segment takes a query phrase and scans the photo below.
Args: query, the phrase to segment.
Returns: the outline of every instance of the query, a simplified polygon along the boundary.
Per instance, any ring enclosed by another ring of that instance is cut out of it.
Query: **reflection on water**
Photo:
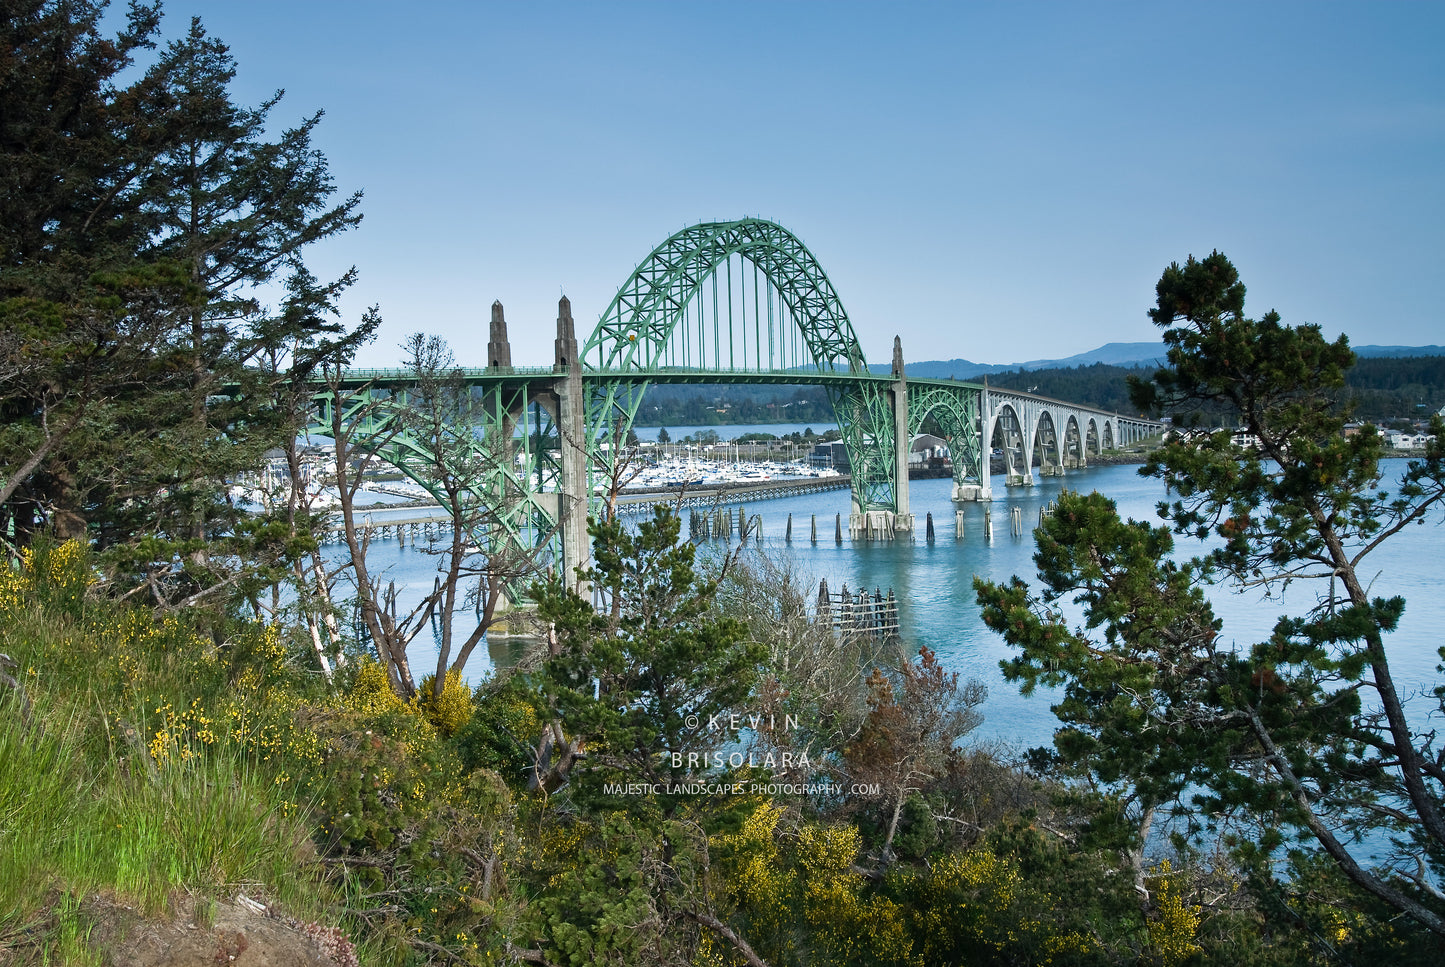
[[[1156,481],[1138,477],[1136,466],[1093,468],[1008,491],[998,486],[993,504],[964,504],[964,538],[955,540],[949,480],[913,481],[909,497],[917,520],[916,541],[835,544],[833,516],[848,513],[849,494],[842,490],[752,503],[747,513],[763,518],[762,552],[788,561],[812,582],[826,577],[831,589],[896,589],[903,635],[917,646],[930,646],[947,668],[985,683],[990,691],[980,736],[1024,747],[1047,744],[1055,726],[1049,693],[1042,688],[1027,699],[1003,681],[998,664],[1010,651],[981,621],[971,585],[975,575],[1001,581],[1015,574],[1031,581],[1034,577],[1032,529],[1042,509],[1063,489],[1098,490],[1117,501],[1122,515],[1152,521],[1164,488]],[[1431,589],[1443,539],[1439,525],[1411,528],[1375,554],[1368,576],[1378,571],[1373,594],[1403,594],[1408,609],[1390,643],[1397,679],[1417,693],[1436,680],[1438,631],[1445,623],[1445,600]],[[1313,602],[1314,588],[1295,586],[1284,601],[1265,601],[1259,593],[1214,595],[1216,609],[1225,621],[1224,636],[1245,645],[1267,635],[1275,617],[1288,610],[1298,613]],[[373,543],[374,567],[384,567],[399,587],[431,588],[437,559],[419,548],[389,540]],[[515,638],[488,641],[487,656],[474,655],[467,677],[475,683],[494,666],[515,663],[522,646]],[[434,666],[436,650],[426,630],[412,646],[412,666],[418,677]],[[1025,534],[1019,538],[1009,534],[1009,509],[1021,507]],[[923,539],[926,513],[934,514],[936,541],[930,545]],[[993,510],[994,541],[984,541],[984,513]],[[1428,689],[1413,700],[1422,720],[1427,714]],[[808,538],[811,515],[817,515],[819,541],[813,545]],[[789,513],[793,519],[793,542],[783,541]],[[1387,475],[1401,472],[1403,461],[1388,462]],[[1195,550],[1182,541],[1181,553]]]

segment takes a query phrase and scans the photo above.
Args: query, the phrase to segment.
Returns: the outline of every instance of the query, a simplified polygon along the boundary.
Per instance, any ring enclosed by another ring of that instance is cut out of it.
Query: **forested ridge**
[[[663,427],[741,425],[757,423],[833,423],[835,418],[825,390],[821,387],[804,386],[792,387],[732,385],[688,386],[663,384],[649,387],[637,416],[637,425]]]
[[[1383,423],[1398,420],[1426,419],[1445,406],[1445,356],[1417,357],[1368,357],[1356,359],[1336,397],[1352,404],[1355,418]],[[1064,369],[1025,370],[988,376],[989,385],[1024,391],[1062,400],[1087,404],[1120,413],[1133,413],[1128,378],[1148,379],[1154,367],[1126,367],[1096,364],[1089,366]]]
[[[703,425],[729,425],[776,422],[832,422],[831,407],[821,386],[791,388],[735,386],[657,386],[649,388],[638,418],[639,425],[654,426]],[[1445,406],[1445,356],[1413,357],[1360,357],[1349,372],[1341,398],[1352,401],[1357,419],[1385,422],[1428,418]],[[1135,411],[1129,393],[1128,378],[1148,378],[1154,367],[1099,364],[1078,367],[1019,370],[988,375],[988,384],[1127,414]]]
[[[6,6],[0,60],[0,776],[0,964],[596,964],[718,967],[1439,963],[1445,954],[1445,777],[1434,734],[1405,712],[1386,649],[1404,605],[1368,570],[1368,553],[1408,525],[1442,520],[1445,452],[1437,441],[1398,483],[1378,479],[1379,435],[1342,436],[1351,352],[1311,327],[1246,316],[1239,274],[1220,253],[1165,267],[1152,310],[1169,362],[1131,384],[1133,412],[1233,412],[1263,449],[1241,451],[1226,432],[1167,443],[1144,470],[1170,485],[1162,526],[1121,520],[1106,497],[1065,493],[1038,531],[1038,580],[976,584],[983,619],[1014,649],[1004,675],[1021,689],[1052,688],[1060,727],[1050,748],[1019,752],[974,742],[988,694],[910,642],[842,632],[818,614],[815,585],[754,547],[691,544],[668,506],[638,524],[595,518],[588,594],[502,535],[495,456],[479,443],[477,403],[443,341],[417,332],[401,348],[416,391],[385,415],[388,435],[428,441],[425,472],[449,525],[423,547],[437,571],[412,605],[366,555],[373,537],[358,495],[377,448],[351,425],[392,404],[341,382],[359,346],[376,337],[380,309],[346,320],[335,307],[356,273],[318,280],[306,266],[312,243],[359,228],[362,196],[337,186],[313,140],[319,106],[234,103],[230,51],[197,20],[174,26],[154,5],[23,0]],[[1201,589],[1272,587],[1285,580],[1318,584],[1317,605],[1282,617],[1265,641],[1236,643]],[[514,665],[479,676],[471,656],[502,625],[527,641]],[[324,462],[299,446],[317,391],[332,402]],[[1211,550],[1185,560],[1173,540],[1208,535]],[[1441,688],[1413,698],[1445,711]],[[428,638],[436,665],[412,667]]]

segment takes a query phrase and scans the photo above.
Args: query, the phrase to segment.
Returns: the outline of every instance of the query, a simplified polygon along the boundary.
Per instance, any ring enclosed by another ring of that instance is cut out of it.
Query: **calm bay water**
[[[935,650],[945,667],[985,683],[989,690],[984,723],[976,735],[1022,748],[1048,744],[1056,723],[1047,691],[1024,698],[1002,679],[998,664],[1011,650],[981,623],[971,584],[975,574],[999,581],[1015,574],[1035,584],[1033,529],[1041,509],[1063,490],[1098,490],[1116,501],[1123,516],[1156,522],[1155,504],[1164,496],[1160,482],[1139,477],[1135,466],[1114,466],[1072,472],[1065,478],[1046,478],[1030,488],[997,489],[994,503],[965,505],[964,539],[955,541],[950,480],[913,480],[909,493],[918,528],[916,541],[857,543],[846,540],[847,490],[750,503],[747,513],[762,515],[764,553],[787,559],[813,582],[825,577],[831,589],[893,588],[899,599],[903,634],[909,642]],[[1428,717],[1428,691],[1439,678],[1436,668],[1445,620],[1445,596],[1438,591],[1438,576],[1445,559],[1445,535],[1437,523],[1408,529],[1374,554],[1365,576],[1374,579],[1373,594],[1405,596],[1408,608],[1389,645],[1396,677],[1413,696],[1412,705],[1422,723]],[[1225,624],[1224,637],[1244,645],[1267,636],[1276,616],[1287,611],[1298,613],[1312,603],[1317,589],[1298,584],[1281,600],[1267,601],[1258,592],[1231,594],[1221,590],[1211,595]],[[374,564],[387,569],[398,585],[431,588],[436,559],[413,546],[401,548],[394,540],[373,543]],[[412,665],[418,677],[435,663],[435,648],[425,631],[412,647]],[[489,656],[477,651],[467,675],[474,682],[485,675],[494,661],[507,661],[505,646],[498,642]],[[1024,536],[1011,536],[1008,516],[1013,506],[1022,508]],[[984,541],[984,509],[994,512],[994,541]],[[936,540],[931,545],[924,540],[925,515],[934,514]],[[845,543],[834,542],[834,515],[844,514]],[[1390,480],[1404,469],[1404,461],[1388,461],[1384,470]],[[809,543],[809,521],[817,514],[819,542]],[[783,541],[789,513],[793,519],[793,542]],[[1181,541],[1180,553],[1193,553],[1197,548]]]

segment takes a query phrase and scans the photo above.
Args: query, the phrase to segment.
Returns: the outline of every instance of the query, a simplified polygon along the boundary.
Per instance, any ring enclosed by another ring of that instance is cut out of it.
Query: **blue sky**
[[[962,358],[995,363],[1069,355],[1112,341],[1156,340],[1145,314],[1164,265],[1219,248],[1241,269],[1253,316],[1270,309],[1362,344],[1445,344],[1440,292],[1445,276],[1445,5],[1433,3],[996,4],[787,2],[549,3],[168,0],[165,35],[178,36],[193,13],[230,46],[239,66],[236,93],[247,104],[285,87],[275,118],[288,123],[324,107],[318,142],[342,190],[364,189],[364,224],[314,254],[318,276],[356,265],[362,277],[345,304],[349,319],[379,303],[386,329],[360,362],[386,366],[409,331],[445,336],[462,362],[484,365],[490,302],[504,302],[517,365],[549,363],[559,291],[570,297],[583,339],[636,263],[670,233],[692,222],[757,215],[777,220],[803,239],[831,276],[871,361],[886,362],[896,333],[908,359]]]

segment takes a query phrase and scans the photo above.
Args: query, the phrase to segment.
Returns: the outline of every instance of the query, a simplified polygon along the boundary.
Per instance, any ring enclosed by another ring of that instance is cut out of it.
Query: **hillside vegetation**
[[[309,646],[273,624],[203,622],[97,597],[88,555],[75,543],[35,547],[0,583],[0,645],[14,658],[16,680],[0,707],[0,798],[8,830],[0,864],[1,955],[12,963],[129,963],[123,938],[99,947],[89,940],[114,906],[138,910],[144,925],[245,895],[297,929],[299,951],[325,950],[332,963],[766,964],[1293,963],[1312,957],[1325,930],[1333,948],[1376,952],[1393,963],[1430,962],[1432,943],[1372,912],[1371,904],[1317,863],[1284,880],[1191,858],[1142,865],[1134,875],[1113,845],[1111,800],[1043,783],[985,751],[955,744],[981,700],[925,655],[891,666],[860,640],[834,658],[818,652],[797,596],[777,593],[779,574],[741,565],[709,611],[689,613],[680,594],[694,587],[687,561],[657,559],[674,533],[664,523],[657,542],[627,547],[632,562],[652,561],[675,575],[659,639],[639,628],[615,659],[620,674],[662,667],[682,635],[701,635],[723,649],[766,649],[765,666],[791,655],[786,695],[762,681],[748,700],[797,717],[797,730],[752,744],[752,756],[813,753],[823,770],[779,786],[771,772],[742,766],[711,773],[697,792],[610,794],[605,764],[648,720],[598,720],[591,767],[558,790],[528,782],[524,744],[551,708],[575,729],[603,710],[557,690],[577,666],[489,683],[471,694],[449,685],[440,704],[396,699],[379,667],[358,656],[343,683],[328,687],[308,666]],[[608,624],[563,596],[544,606],[574,635],[598,635]],[[625,783],[668,781],[655,773],[621,755],[615,775]],[[845,784],[825,793],[806,787],[826,773]],[[639,678],[641,707],[655,708]]]

